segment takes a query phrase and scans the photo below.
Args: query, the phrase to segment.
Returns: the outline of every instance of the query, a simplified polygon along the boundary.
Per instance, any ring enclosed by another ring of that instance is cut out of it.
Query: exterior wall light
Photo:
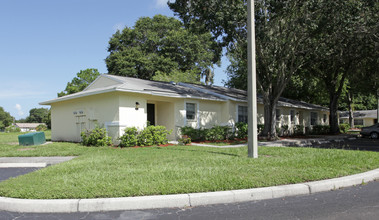
[[[139,104],[140,106],[139,102],[136,102],[135,105],[135,110],[138,110],[139,108]]]

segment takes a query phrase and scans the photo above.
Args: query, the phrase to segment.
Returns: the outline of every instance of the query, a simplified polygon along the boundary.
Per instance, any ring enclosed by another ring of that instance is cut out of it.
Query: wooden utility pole
[[[256,72],[255,49],[255,30],[254,7],[254,0],[248,0],[247,11],[248,9],[248,33],[247,31],[248,37],[248,71],[248,157],[258,158],[258,140],[257,135],[258,137],[257,124],[257,105],[256,82]]]

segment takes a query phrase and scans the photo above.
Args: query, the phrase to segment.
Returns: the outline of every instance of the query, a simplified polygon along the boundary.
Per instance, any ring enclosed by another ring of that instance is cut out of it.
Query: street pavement
[[[339,219],[343,220],[358,219],[377,220],[379,215],[379,182],[375,181],[364,185],[346,188],[338,190],[325,192],[304,196],[298,196],[283,198],[241,203],[211,205],[185,208],[158,209],[126,211],[70,213],[53,213],[49,214],[29,213],[16,213],[0,211],[0,219],[5,220],[17,219],[18,220],[48,220],[52,219],[61,220],[75,220],[79,219],[88,220],[98,220],[115,219],[120,220],[143,219],[147,220],[158,219],[166,220],[175,219],[188,220],[196,219],[200,220],[205,219],[209,220],[216,219],[244,219],[268,219],[272,220],[301,219],[330,220]]]
[[[30,167],[32,168],[0,168],[0,181],[2,181],[8,179],[12,177],[16,177],[17,176],[26,174],[30,172],[36,171],[37,170],[41,168]]]

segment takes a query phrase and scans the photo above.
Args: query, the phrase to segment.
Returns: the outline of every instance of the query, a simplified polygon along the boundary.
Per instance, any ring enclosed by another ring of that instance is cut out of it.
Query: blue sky
[[[52,99],[57,97],[57,93],[65,89],[67,82],[71,81],[79,71],[89,68],[96,68],[102,73],[108,73],[104,60],[108,56],[107,48],[109,39],[115,31],[126,26],[132,27],[138,18],[146,16],[151,17],[157,14],[173,16],[173,12],[166,5],[167,0],[0,0],[0,77],[0,105],[13,116],[18,119],[27,117],[31,108],[48,107],[39,105],[40,102]],[[227,80],[224,71],[227,62],[224,57],[221,68],[215,68],[215,85],[222,85],[222,80]]]

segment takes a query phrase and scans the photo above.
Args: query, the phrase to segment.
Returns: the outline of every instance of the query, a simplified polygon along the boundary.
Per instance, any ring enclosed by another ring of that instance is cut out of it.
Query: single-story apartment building
[[[45,123],[15,123],[15,127],[20,128],[21,132],[36,131],[36,129],[40,124],[45,125]]]
[[[217,86],[210,86],[184,83],[164,82],[145,80],[134,78],[102,74],[83,91],[40,103],[41,105],[51,105],[52,141],[80,141],[80,132],[85,129],[92,129],[98,126],[104,127],[115,142],[119,136],[123,134],[124,128],[133,126],[141,129],[146,126],[148,121],[151,125],[162,125],[172,132],[168,139],[174,140],[180,137],[180,127],[191,126],[195,128],[208,128],[218,125],[234,126],[238,122],[247,122],[247,92],[242,90]],[[329,112],[327,108],[320,106],[284,98],[279,99],[277,111],[278,126],[288,125],[290,131],[296,125],[302,125],[307,128],[316,125],[329,125]],[[264,124],[264,108],[262,98],[258,96],[258,124]]]
[[[353,111],[353,115],[354,123],[355,126],[370,126],[378,122],[377,118],[378,120],[377,110],[360,110],[356,111]],[[347,111],[342,111],[340,112],[339,113],[339,123],[341,124],[346,123],[344,124],[349,124],[349,112]]]

